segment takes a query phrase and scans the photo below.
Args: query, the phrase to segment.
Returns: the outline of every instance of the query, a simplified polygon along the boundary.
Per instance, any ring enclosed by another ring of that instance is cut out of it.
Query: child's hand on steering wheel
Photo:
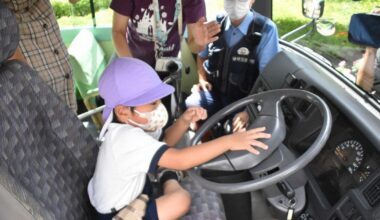
[[[260,152],[255,148],[260,148],[266,150],[268,149],[268,146],[262,142],[257,140],[258,139],[267,139],[271,137],[271,134],[265,133],[263,132],[267,129],[264,127],[258,127],[260,128],[255,128],[247,131],[237,132],[226,137],[231,139],[230,140],[231,144],[230,150],[234,151],[239,150],[246,150],[256,155],[260,154]]]

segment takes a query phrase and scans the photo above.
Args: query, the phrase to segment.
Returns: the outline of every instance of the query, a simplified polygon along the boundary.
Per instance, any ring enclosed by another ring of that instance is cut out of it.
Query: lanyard
[[[156,59],[162,57],[164,51],[160,51],[160,47],[162,47],[166,44],[168,37],[168,36],[174,25],[169,29],[165,32],[165,28],[160,27],[163,25],[160,14],[160,8],[158,0],[153,0],[153,36],[155,55]],[[177,20],[178,24],[178,33],[180,37],[180,44],[182,40],[183,15],[182,17],[182,1],[180,0],[176,0],[175,7],[175,12],[173,21],[173,25]]]

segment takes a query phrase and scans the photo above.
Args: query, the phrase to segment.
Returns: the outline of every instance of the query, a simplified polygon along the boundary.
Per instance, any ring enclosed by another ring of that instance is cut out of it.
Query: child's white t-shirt
[[[157,140],[161,133],[161,130],[154,133],[148,133],[139,128],[126,124],[111,123],[108,128],[104,141],[99,150],[95,172],[93,177],[90,181],[88,187],[88,192],[91,204],[95,207],[98,212],[103,214],[110,213],[112,209],[119,210],[135,199],[143,190],[145,183],[147,172],[154,172],[158,165],[158,161],[162,155],[168,148],[166,144]]]

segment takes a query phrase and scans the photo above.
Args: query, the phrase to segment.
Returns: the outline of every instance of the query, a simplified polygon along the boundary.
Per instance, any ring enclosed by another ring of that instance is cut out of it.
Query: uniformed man
[[[193,86],[192,93],[186,100],[186,106],[201,106],[205,108],[210,116],[223,107],[231,103],[248,95],[258,76],[267,64],[280,50],[278,40],[278,35],[276,25],[268,18],[252,10],[251,7],[255,0],[224,0],[224,7],[227,14],[218,16],[217,20],[221,25],[221,32],[218,40],[208,45],[207,49],[199,54],[197,60],[199,79],[199,83]],[[236,113],[233,123],[234,130],[238,130],[244,127],[248,121],[248,116],[246,112]]]

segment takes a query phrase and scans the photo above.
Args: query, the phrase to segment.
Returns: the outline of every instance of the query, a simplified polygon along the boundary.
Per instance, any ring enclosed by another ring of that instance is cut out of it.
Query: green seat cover
[[[74,70],[73,75],[76,87],[80,94],[83,99],[98,91],[98,81],[107,64],[105,57],[104,51],[99,44],[90,30],[84,29],[79,32],[79,33],[74,39],[68,49],[70,56],[70,62]]]

